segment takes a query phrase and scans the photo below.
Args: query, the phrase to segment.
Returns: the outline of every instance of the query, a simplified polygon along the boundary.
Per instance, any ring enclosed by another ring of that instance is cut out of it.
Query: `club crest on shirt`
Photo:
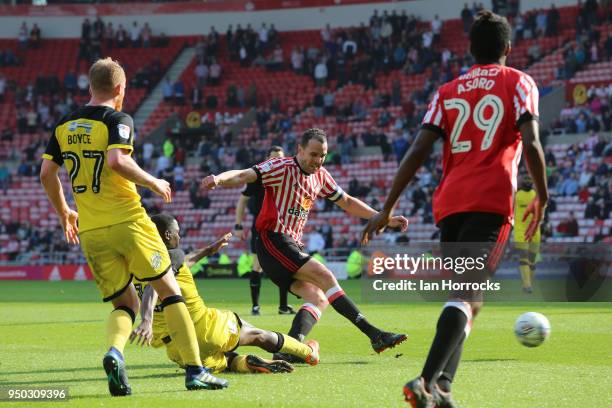
[[[309,211],[311,208],[313,204],[314,200],[308,196],[304,196],[302,199],[301,204],[300,204],[303,209],[307,211]]]
[[[154,270],[158,270],[161,266],[162,257],[160,253],[156,251],[156,252],[153,253],[150,258],[150,263],[152,267]]]
[[[130,136],[130,128],[128,125],[122,124],[118,124],[117,126],[119,137],[123,139],[128,140]]]

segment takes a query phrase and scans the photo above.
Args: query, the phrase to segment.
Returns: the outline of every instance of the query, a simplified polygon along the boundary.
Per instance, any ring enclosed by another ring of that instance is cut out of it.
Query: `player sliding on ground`
[[[202,367],[195,330],[173,274],[169,274],[170,260],[166,249],[153,224],[141,204],[141,199],[136,189],[136,184],[148,188],[167,202],[171,202],[171,190],[168,181],[155,178],[141,169],[132,157],[134,133],[132,118],[121,111],[126,85],[125,72],[116,61],[106,57],[94,63],[89,72],[91,99],[88,104],[63,117],[54,129],[43,157],[40,177],[47,195],[59,217],[67,242],[78,245],[80,237],[81,246],[104,302],[111,302],[114,308],[107,321],[107,341],[108,351],[103,358],[103,367],[107,375],[109,391],[114,396],[124,396],[132,393],[125,370],[123,351],[139,308],[139,300],[132,281],[133,276],[150,282],[162,300],[163,313],[167,319],[174,339],[181,345],[181,356],[187,367],[185,385],[187,389],[210,389],[227,387],[227,381],[215,378]],[[65,199],[58,173],[64,162],[67,166],[78,213],[70,209]]]
[[[282,352],[293,356],[312,365],[319,363],[319,344],[314,340],[309,340],[304,344],[284,334],[259,329],[242,320],[233,312],[207,307],[199,295],[189,267],[201,259],[214,253],[225,246],[232,235],[228,234],[209,246],[186,255],[179,247],[181,237],[178,222],[169,214],[159,214],[152,217],[160,235],[169,252],[173,272],[194,324],[199,345],[201,359],[205,367],[216,372],[227,370],[243,373],[280,373],[293,371],[291,364],[282,360],[267,360],[254,355],[240,356],[233,351],[240,346],[255,346],[272,353]],[[141,324],[132,332],[130,339],[142,345],[150,344],[156,347],[166,346],[167,356],[183,368],[185,364],[180,352],[180,347],[170,335],[166,321],[158,303],[156,307],[157,295],[151,286],[137,283],[136,287],[142,295]]]
[[[272,158],[248,169],[227,171],[219,175],[209,175],[201,182],[204,188],[213,189],[218,186],[237,187],[247,183],[260,182],[265,190],[262,208],[256,220],[256,228],[260,235],[256,245],[258,258],[263,268],[274,283],[281,288],[288,288],[292,293],[306,301],[295,316],[289,335],[301,341],[305,337],[320,318],[323,310],[330,304],[339,313],[360,329],[370,340],[373,349],[379,353],[404,341],[407,336],[383,331],[370,324],[350,298],[346,295],[329,269],[303,251],[304,247],[300,240],[309,213],[316,198],[328,198],[352,216],[368,219],[378,213],[365,203],[345,193],[323,166],[327,153],[327,140],[325,132],[319,129],[309,129],[302,134],[296,157]],[[390,219],[390,226],[406,229],[408,222],[402,215]],[[276,357],[290,360],[290,356],[279,355]]]
[[[523,214],[523,219],[533,214],[524,234],[526,240],[530,242],[538,230],[548,199],[544,156],[539,139],[538,120],[538,90],[532,78],[523,72],[504,66],[510,50],[511,29],[506,19],[488,11],[478,13],[470,32],[470,50],[477,63],[467,73],[441,87],[435,94],[423,119],[420,132],[400,165],[382,212],[370,220],[361,238],[364,244],[378,231],[390,223],[391,217],[400,195],[429,154],[437,140],[443,139],[443,176],[434,196],[433,208],[435,220],[441,231],[442,249],[452,256],[486,257],[488,265],[482,273],[467,278],[468,273],[452,275],[458,280],[481,281],[492,276],[501,257],[512,226],[513,210],[513,197],[521,152],[524,147],[527,167],[535,185],[536,193]],[[455,406],[450,394],[451,385],[460,361],[464,343],[468,336],[474,319],[482,306],[483,291],[474,290],[451,293],[440,315],[435,336],[421,374],[404,386],[404,394],[407,402],[417,408],[450,408]]]

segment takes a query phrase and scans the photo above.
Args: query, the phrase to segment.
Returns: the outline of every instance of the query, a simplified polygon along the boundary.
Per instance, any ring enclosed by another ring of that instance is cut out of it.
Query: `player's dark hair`
[[[302,135],[301,139],[300,144],[302,148],[306,148],[310,140],[313,139],[322,143],[327,143],[327,138],[325,132],[321,129],[316,128],[312,128],[305,131]]]
[[[174,216],[164,213],[159,213],[161,214],[156,214],[151,217],[151,219],[155,224],[160,235],[160,236],[164,237],[166,232],[170,227],[175,220]]]
[[[506,18],[498,15],[488,10],[483,10],[478,13],[474,22],[470,30],[470,51],[478,64],[496,63],[502,57],[511,38],[511,28]]]
[[[272,145],[268,150],[267,149],[266,156],[268,156],[273,153],[279,152],[283,152],[284,154],[284,149],[280,146],[276,145]]]

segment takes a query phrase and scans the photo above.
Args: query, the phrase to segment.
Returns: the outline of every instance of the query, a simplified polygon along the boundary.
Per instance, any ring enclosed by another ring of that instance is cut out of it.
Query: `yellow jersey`
[[[205,366],[219,372],[226,368],[227,364],[224,353],[235,349],[239,343],[241,323],[237,315],[232,312],[207,307],[199,294],[190,270],[184,262],[185,256],[183,251],[177,248],[168,250],[170,256],[174,273],[182,295],[184,299],[196,332],[202,361]],[[161,347],[166,345],[169,358],[183,366],[180,354],[176,349],[176,345],[171,339],[160,302],[154,307],[153,324],[153,339],[151,343],[152,347]],[[137,282],[135,286],[140,296],[142,296],[143,287],[149,282]]]
[[[181,249],[176,248],[168,250],[171,260],[172,270],[175,274],[176,280],[180,288],[181,294],[184,299],[192,321],[197,322],[206,314],[207,308],[199,294],[190,270],[184,262],[185,254]],[[154,309],[153,326],[155,335],[167,334],[168,331],[163,312],[161,308],[161,301],[158,301]],[[143,282],[137,281],[135,285],[140,298],[142,299],[142,295],[144,288],[148,282]]]
[[[528,206],[536,196],[535,190],[531,189],[527,191],[520,189],[515,193],[515,204],[514,208],[515,212],[514,234],[515,242],[525,242],[524,235],[531,220],[533,215],[528,216],[526,220],[522,221],[524,215]],[[536,235],[539,237],[539,229]]]
[[[119,148],[133,151],[133,121],[130,116],[106,106],[84,106],[62,118],[54,129],[43,157],[61,166],[66,162],[79,217],[79,232],[136,220],[147,215],[140,202],[141,198],[137,192],[135,184],[122,177],[107,166],[107,152],[112,149]]]

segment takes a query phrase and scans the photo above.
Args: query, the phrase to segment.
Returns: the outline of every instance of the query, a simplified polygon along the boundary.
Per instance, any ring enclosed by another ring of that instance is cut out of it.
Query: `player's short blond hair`
[[[98,59],[91,67],[89,71],[89,79],[92,92],[107,95],[111,95],[116,86],[126,81],[125,72],[119,63],[108,56],[107,58],[102,59]]]

